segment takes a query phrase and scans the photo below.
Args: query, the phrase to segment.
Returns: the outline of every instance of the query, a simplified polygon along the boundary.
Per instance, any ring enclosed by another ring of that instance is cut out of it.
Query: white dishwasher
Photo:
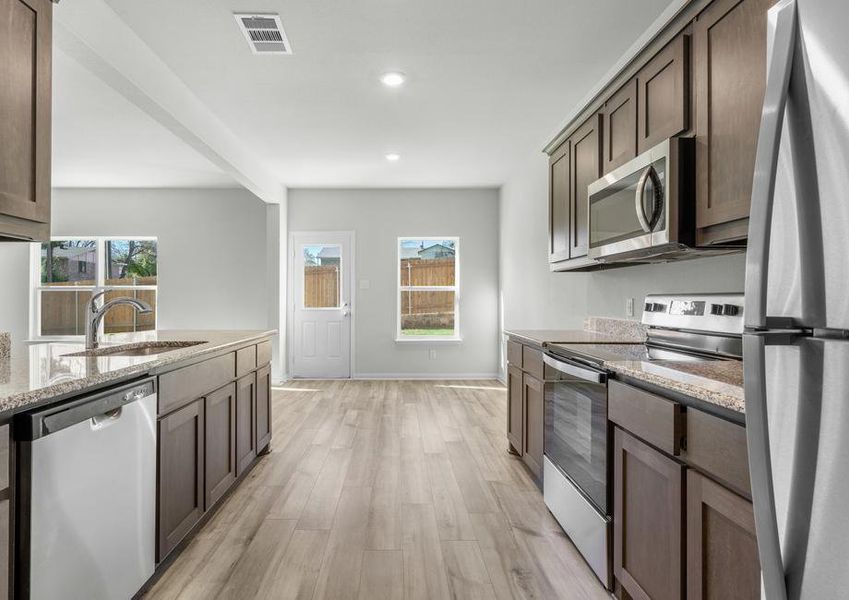
[[[37,599],[119,600],[133,597],[154,571],[155,559],[156,433],[156,384],[153,378],[106,390],[18,417],[15,426],[19,452],[20,508],[16,511],[21,525],[18,535],[18,597]]]

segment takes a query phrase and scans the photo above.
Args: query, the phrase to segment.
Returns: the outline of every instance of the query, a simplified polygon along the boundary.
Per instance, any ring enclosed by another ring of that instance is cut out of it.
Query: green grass
[[[454,329],[406,329],[402,331],[402,336],[454,336]]]

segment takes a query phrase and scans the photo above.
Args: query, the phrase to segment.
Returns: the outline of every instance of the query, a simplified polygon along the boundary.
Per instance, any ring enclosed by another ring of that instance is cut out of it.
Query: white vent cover
[[[291,46],[283,29],[281,20],[277,14],[238,13],[234,15],[237,22],[254,54],[292,54]]]

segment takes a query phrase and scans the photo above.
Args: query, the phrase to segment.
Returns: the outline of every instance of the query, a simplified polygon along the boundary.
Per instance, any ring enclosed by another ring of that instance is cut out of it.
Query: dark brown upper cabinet
[[[702,245],[722,244],[743,240],[747,234],[755,155],[765,87],[766,58],[767,11],[776,0],[715,0],[698,16],[693,27],[693,55],[695,106],[696,162],[696,210],[697,244]]]
[[[607,173],[635,157],[637,152],[637,119],[638,85],[635,77],[606,101],[603,112],[603,158],[602,162],[603,172]]]
[[[684,555],[684,466],[616,427],[614,436],[614,574],[630,598],[642,600],[678,600],[684,597],[683,559]]]
[[[739,600],[757,600],[761,598],[759,561],[752,503],[695,471],[687,470],[687,600],[707,600],[717,598]]]
[[[588,186],[601,176],[600,165],[600,145],[599,140],[603,126],[601,115],[594,115],[576,130],[570,138],[570,142],[572,159],[570,173],[570,227],[569,258],[573,259],[586,256],[588,248]]]
[[[235,445],[236,423],[235,384],[232,383],[208,395],[205,399],[205,507],[208,511],[220,497],[226,492],[236,479],[236,449]]]
[[[160,419],[158,425],[159,450],[158,529],[157,559],[161,561],[191,530],[204,514],[204,423],[205,399],[201,398]]]
[[[570,198],[569,193],[570,165],[569,143],[567,139],[552,153],[549,160],[549,262],[553,263],[568,260],[570,247],[569,231],[570,227]]]
[[[666,46],[641,69],[637,76],[638,88],[637,153],[640,154],[666,139],[678,135],[689,128],[689,36],[681,34]]]
[[[50,239],[51,154],[51,73],[52,51],[52,3],[48,0],[0,0],[0,241],[20,240],[29,241]]]

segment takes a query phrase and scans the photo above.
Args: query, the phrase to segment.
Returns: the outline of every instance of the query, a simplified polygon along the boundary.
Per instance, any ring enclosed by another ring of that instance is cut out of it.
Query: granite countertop
[[[630,343],[639,344],[645,341],[645,328],[639,321],[601,317],[590,317],[585,321],[583,330],[559,330],[553,329],[531,330],[504,330],[505,335],[519,338],[530,343],[543,347],[553,343],[591,344],[626,344]]]
[[[745,402],[743,386],[743,363],[735,360],[722,360],[698,362],[688,362],[667,360],[647,361],[616,360],[604,362],[604,366],[614,372],[670,390],[717,406],[736,413],[745,414]]]
[[[144,356],[118,356],[106,354],[94,357],[68,355],[85,350],[82,342],[53,342],[29,344],[21,354],[10,358],[0,355],[0,423],[16,413],[46,404],[55,399],[102,386],[168,370],[178,363],[276,335],[276,330],[249,330],[227,331],[205,330],[161,330],[149,332],[114,334],[106,336],[100,348],[128,344],[142,345],[146,342],[200,341],[204,343]]]

